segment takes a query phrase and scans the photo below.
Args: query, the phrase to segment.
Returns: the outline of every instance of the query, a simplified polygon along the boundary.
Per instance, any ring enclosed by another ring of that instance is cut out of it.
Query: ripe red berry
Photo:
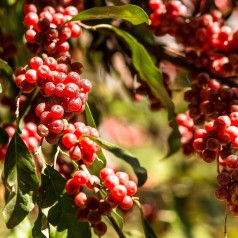
[[[71,133],[68,133],[64,135],[63,136],[61,141],[64,147],[68,149],[69,149],[74,146],[75,146],[78,141],[78,139],[75,134]]]
[[[120,185],[116,185],[112,190],[111,193],[114,198],[119,201],[123,199],[127,194],[127,189],[124,185],[118,184]]]
[[[119,185],[119,179],[116,175],[112,174],[110,175],[108,175],[105,179],[104,181],[104,185],[110,190],[111,190],[117,185]]]
[[[133,205],[133,201],[131,197],[130,196],[126,196],[120,201],[119,206],[124,210],[129,210]]]
[[[50,110],[50,111],[52,118],[57,119],[58,119],[62,118],[64,114],[64,110],[62,106],[60,105],[56,105],[58,104],[54,105],[53,105]]]
[[[66,184],[65,186],[66,192],[70,195],[75,195],[79,193],[79,187],[80,187],[76,181],[72,179],[69,179]]]
[[[81,187],[81,185],[85,185],[88,181],[89,180],[87,174],[82,170],[78,170],[80,171],[76,171],[73,176],[73,178]]]
[[[114,173],[113,169],[107,167],[103,168],[100,172],[100,178],[103,180],[105,180],[108,175],[110,175],[114,174]]]
[[[72,146],[69,151],[69,155],[72,160],[77,162],[78,161],[82,159],[82,155],[81,150],[79,145],[74,145],[76,146]]]
[[[124,183],[125,188],[126,186],[127,191],[127,195],[132,196],[137,192],[137,186],[135,182],[131,180],[130,180]]]

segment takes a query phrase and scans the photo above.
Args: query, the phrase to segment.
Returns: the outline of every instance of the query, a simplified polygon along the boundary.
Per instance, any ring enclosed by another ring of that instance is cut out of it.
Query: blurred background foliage
[[[91,32],[84,29],[82,37],[71,42],[73,57],[84,65],[85,70],[82,76],[90,79],[93,84],[93,90],[89,98],[89,103],[95,120],[98,126],[101,137],[129,150],[140,159],[140,163],[148,170],[148,180],[144,186],[139,189],[138,195],[143,206],[144,212],[159,238],[219,238],[224,237],[224,217],[225,209],[224,204],[216,200],[214,194],[216,186],[216,167],[212,164],[207,164],[195,155],[187,157],[180,151],[167,158],[168,146],[167,140],[171,129],[167,121],[167,111],[163,108],[159,110],[151,110],[151,103],[146,96],[138,100],[133,93],[137,82],[135,71],[131,62],[129,49],[123,41],[108,31]],[[31,55],[25,46],[23,40],[24,30],[22,8],[23,0],[0,0],[0,55],[14,69],[19,66],[26,65]],[[184,88],[189,85],[188,72],[180,67],[176,68],[165,60],[161,61],[163,56],[162,47],[160,52],[158,46],[158,42],[144,24],[134,27],[128,23],[114,20],[113,24],[133,34],[147,49],[151,56],[159,66],[165,68],[174,80],[172,86],[173,99],[177,113],[186,111],[186,104],[183,100]],[[12,82],[12,77],[0,70],[0,81],[3,89],[0,95],[0,125],[11,123],[14,119],[14,102],[17,94],[17,90]],[[35,218],[33,211],[23,223],[11,231],[6,228],[2,215],[0,213],[0,237],[30,237],[32,224]],[[136,214],[139,212],[135,206],[132,211],[125,213],[125,231],[129,237],[138,238],[143,237],[143,233],[138,228],[140,222]],[[95,0],[93,1],[85,1],[85,8],[115,4],[129,3],[128,1],[107,1]],[[238,220],[228,215],[228,230],[229,238],[235,238],[238,234],[237,226]],[[131,168],[109,154],[105,152],[111,166],[132,172]],[[129,2],[140,6],[149,14],[148,1],[132,1]],[[0,209],[4,207],[4,189],[1,182],[0,187]],[[10,56],[6,59],[6,50],[4,55],[3,53],[8,46]],[[4,41],[4,34],[10,36],[9,41]],[[90,26],[103,21],[90,21]],[[107,233],[106,237],[110,237],[111,233]]]

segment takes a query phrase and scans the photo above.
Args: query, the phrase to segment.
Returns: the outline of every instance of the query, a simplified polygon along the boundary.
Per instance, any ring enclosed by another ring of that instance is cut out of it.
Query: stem
[[[19,125],[19,113],[20,101],[20,97],[22,92],[20,91],[18,95],[16,105],[16,109],[15,114],[16,118],[17,128]]]
[[[217,173],[220,174],[220,169],[219,158],[220,148],[219,148],[216,159],[217,165]]]
[[[109,215],[107,216],[111,223],[113,227],[117,233],[119,237],[120,238],[126,238],[126,237],[123,233],[119,226],[117,224],[115,220],[112,216]]]
[[[57,150],[54,157],[54,165],[53,163],[54,168],[56,168],[56,164],[57,158],[59,154],[60,150],[59,146],[58,145]]]
[[[226,204],[226,208],[224,220],[224,238],[228,238],[227,233],[227,224],[228,210],[227,206]]]

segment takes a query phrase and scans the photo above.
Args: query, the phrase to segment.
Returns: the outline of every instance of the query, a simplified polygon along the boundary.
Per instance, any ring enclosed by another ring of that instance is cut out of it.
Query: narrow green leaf
[[[96,29],[105,28],[109,29],[115,32],[119,36],[123,38],[129,46],[132,53],[132,58],[133,64],[137,71],[138,71],[139,75],[142,80],[146,81],[154,95],[167,107],[168,111],[168,119],[173,125],[173,130],[169,137],[168,141],[169,147],[169,151],[167,157],[177,151],[180,147],[180,136],[175,120],[174,104],[173,103],[164,86],[161,72],[155,65],[153,61],[148,53],[142,44],[141,44],[129,33],[112,26],[110,25],[103,24],[95,26]]]
[[[4,145],[8,144],[9,141],[9,137],[7,133],[4,129],[5,128],[1,128],[0,126],[0,145]]]
[[[145,236],[145,238],[157,238],[157,237],[150,224],[146,219],[144,216],[142,208],[140,202],[137,200],[134,201],[134,202],[137,206],[138,207],[140,212],[141,218],[142,223]]]
[[[6,156],[4,164],[4,170],[5,180],[6,186],[10,189],[10,193],[5,206],[3,210],[3,215],[5,219],[8,228],[12,228],[19,224],[27,215],[34,207],[35,202],[38,188],[38,180],[36,175],[35,166],[32,157],[25,144],[18,133],[16,132],[13,137],[9,144],[8,150]]]
[[[123,229],[124,221],[123,223],[123,218],[117,213],[115,209],[114,208],[111,214],[111,215],[116,222],[120,229],[122,230]]]
[[[95,25],[96,29],[104,28],[109,29],[115,32],[119,36],[123,38],[129,46],[132,53],[132,60],[134,66],[138,72],[141,79],[147,82],[154,96],[161,100],[163,104],[167,107],[168,111],[168,118],[170,122],[175,116],[174,109],[174,105],[165,88],[163,82],[162,75],[159,69],[155,65],[153,61],[144,46],[137,41],[132,35],[127,32],[107,24]]]
[[[102,151],[101,149],[97,154],[99,160],[95,160],[91,167],[90,166],[90,170],[93,174],[98,175],[99,175],[100,170],[104,168],[106,165],[106,160],[105,156]],[[88,125],[92,127],[96,128],[96,125],[93,117],[89,106],[87,102],[85,108],[85,113],[87,124]]]
[[[2,92],[2,84],[0,82],[0,95]]]
[[[34,90],[32,94],[30,95],[32,96],[29,96],[27,101],[24,106],[24,107],[20,112],[19,120],[23,120],[24,118],[28,113],[29,112],[32,105],[32,103],[35,98],[38,94],[39,93],[39,89],[35,89],[37,90]]]
[[[138,179],[138,186],[141,186],[146,182],[147,178],[147,172],[145,168],[141,167],[141,166],[137,158],[132,155],[127,151],[113,144],[99,138],[97,138],[90,136],[86,136],[89,138],[102,147],[102,148],[107,150],[114,154],[116,156],[122,159],[131,165]]]
[[[81,20],[79,21],[88,20],[104,19],[113,18],[117,18],[129,21],[130,22],[135,25],[142,24],[140,23],[145,23],[150,24],[150,21],[148,16],[145,11],[141,8],[135,5],[129,4],[125,4],[127,5],[118,6],[114,6],[96,7],[80,12],[77,16],[73,17],[70,21],[74,21]]]
[[[145,237],[148,238],[157,238],[157,237],[150,224],[144,217],[145,216],[142,216],[143,230],[144,228]]]
[[[96,125],[93,118],[90,108],[88,104],[89,103],[86,103],[85,108],[85,113],[87,124],[88,125],[94,128],[96,128]]]
[[[62,195],[65,188],[66,181],[65,178],[63,178],[61,174],[53,168],[50,166],[48,164],[41,176],[42,180],[42,187],[41,185],[42,191],[41,195],[42,197],[42,201],[41,205],[44,209],[45,208],[52,206],[55,202],[59,200],[61,195]]]
[[[54,205],[54,206],[50,208],[49,212],[48,219],[51,224],[56,227],[55,238],[61,237],[60,235],[62,235],[62,237],[72,238],[91,238],[91,231],[88,223],[86,222],[79,222],[76,217],[76,211],[77,209],[74,203],[73,197],[68,195],[69,194],[63,194],[59,202]]]
[[[10,75],[13,74],[13,70],[12,69],[7,62],[1,59],[0,60],[0,69],[4,70],[6,73],[6,74]]]
[[[169,150],[166,156],[164,157],[166,158],[170,156],[176,152],[182,147],[180,147],[181,145],[181,135],[179,131],[177,122],[175,118],[174,118],[171,123],[172,129],[172,131],[169,136],[168,141]]]

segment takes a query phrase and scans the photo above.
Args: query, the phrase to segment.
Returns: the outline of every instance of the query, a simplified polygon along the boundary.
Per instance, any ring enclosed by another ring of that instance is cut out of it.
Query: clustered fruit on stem
[[[177,120],[182,137],[181,141],[185,154],[191,154],[193,150],[187,150],[188,146],[192,147],[200,156],[205,162],[210,163],[216,161],[218,174],[217,181],[219,187],[216,193],[216,198],[227,201],[227,209],[237,217],[238,212],[237,205],[237,180],[238,158],[237,152],[238,146],[238,92],[237,88],[224,83],[226,77],[230,77],[237,74],[237,62],[238,56],[236,52],[238,48],[238,42],[237,40],[238,30],[233,31],[231,27],[227,25],[221,11],[214,8],[203,14],[195,14],[185,5],[181,1],[175,0],[170,1],[154,0],[150,0],[149,5],[152,11],[150,18],[152,22],[150,30],[158,37],[167,34],[171,35],[181,46],[179,51],[185,56],[188,63],[194,64],[197,69],[200,69],[200,73],[193,74],[191,87],[184,93],[184,98],[188,103],[188,112],[178,115]],[[214,75],[220,76],[214,79]],[[217,79],[223,78],[222,82]]]
[[[124,172],[119,171],[115,173],[114,170],[108,167],[104,167],[100,172],[100,177],[103,183],[100,183],[100,179],[96,176],[92,175],[90,179],[87,174],[82,170],[76,171],[71,179],[68,180],[66,184],[66,190],[68,194],[74,196],[74,204],[78,207],[77,216],[77,220],[84,222],[89,222],[93,228],[96,235],[101,236],[105,234],[107,230],[107,226],[102,220],[102,216],[110,216],[112,212],[112,209],[118,206],[124,210],[129,210],[133,205],[133,200],[132,196],[137,192],[137,186],[134,181],[130,180],[128,174]],[[96,189],[97,192],[95,196],[90,195],[90,196],[83,192],[83,186],[86,186],[89,190]],[[98,191],[99,187],[103,192],[104,190],[103,197]]]
[[[44,139],[49,145],[58,145],[58,151],[55,156],[55,164],[58,170],[67,180],[65,188],[68,194],[74,196],[74,203],[77,208],[77,220],[89,222],[96,235],[101,236],[105,234],[107,230],[107,225],[101,220],[102,216],[108,216],[118,234],[123,233],[117,229],[116,224],[111,215],[112,209],[118,206],[122,209],[129,210],[133,205],[133,196],[137,190],[137,186],[135,182],[129,179],[128,175],[123,172],[115,172],[111,169],[106,167],[100,171],[100,176],[101,180],[95,175],[89,173],[87,167],[91,165],[97,157],[100,147],[90,137],[98,138],[99,136],[97,129],[86,125],[82,122],[75,121],[70,119],[76,115],[81,114],[85,109],[89,93],[92,88],[92,84],[88,79],[82,78],[83,66],[82,64],[73,60],[70,54],[70,47],[69,40],[72,38],[78,38],[81,34],[82,30],[77,21],[69,22],[79,11],[75,6],[69,5],[72,1],[60,1],[61,6],[57,0],[53,1],[51,7],[42,1],[26,0],[24,6],[24,23],[26,28],[25,35],[26,44],[34,56],[30,59],[25,67],[20,67],[15,70],[14,77],[15,84],[26,97],[35,94],[39,96],[34,111],[36,124],[32,122],[25,123],[25,127],[21,131],[21,137],[26,144],[30,152],[35,152],[39,155]],[[57,164],[59,150],[63,154],[69,157],[72,165],[77,168],[77,172],[65,161],[59,160]],[[15,132],[15,126],[7,126],[5,128],[10,140]],[[0,148],[0,160],[4,160],[8,146],[5,146]],[[19,112],[21,99],[19,95],[16,112],[17,122],[17,126],[19,126]],[[92,192],[87,196],[87,190],[94,190],[94,196]],[[81,6],[78,1],[76,5]]]

